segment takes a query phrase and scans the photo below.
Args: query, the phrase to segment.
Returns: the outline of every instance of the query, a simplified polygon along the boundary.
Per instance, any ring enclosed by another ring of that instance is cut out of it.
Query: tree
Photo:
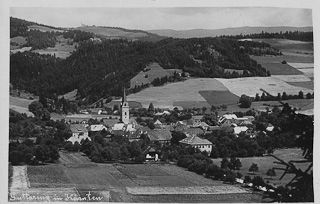
[[[155,110],[153,103],[150,103],[148,108],[148,112],[154,112]]]
[[[241,96],[239,100],[240,106],[239,104],[240,108],[249,108],[251,105],[252,101],[251,97],[248,96],[244,94],[242,95]]]
[[[282,98],[280,99],[284,100],[288,100],[288,96],[285,91],[284,93],[283,91]]]
[[[240,159],[233,157],[230,159],[230,164],[229,168],[233,170],[240,170],[240,169],[242,166]],[[230,168],[231,167],[233,168]]]
[[[302,91],[300,91],[298,95],[299,100],[300,99],[304,99],[304,95]]]
[[[252,164],[249,169],[249,172],[253,172],[254,173],[259,171],[258,165],[256,163],[252,163]]]
[[[262,177],[260,176],[255,176],[252,180],[253,186],[257,186],[256,187],[260,186],[264,186],[265,184],[265,183]]]
[[[272,177],[276,176],[276,173],[274,169],[272,168],[273,169],[268,169],[266,174],[268,174],[266,175]]]
[[[260,101],[260,97],[258,93],[256,93],[255,100],[256,101]]]
[[[41,118],[43,113],[43,106],[40,102],[36,101],[34,101],[28,106],[28,110],[31,112],[37,117]]]
[[[251,183],[252,181],[251,177],[249,176],[245,176],[244,179],[244,183]]]
[[[221,162],[221,168],[224,169],[229,168],[230,164],[230,161],[225,157],[224,157]]]

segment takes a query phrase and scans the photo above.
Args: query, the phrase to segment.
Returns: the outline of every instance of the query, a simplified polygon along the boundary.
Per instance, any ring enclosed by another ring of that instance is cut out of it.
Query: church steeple
[[[125,89],[124,87],[123,91],[122,104],[125,102],[127,102]]]
[[[121,118],[120,118],[123,123],[128,124],[129,122],[129,103],[127,101],[126,96],[125,89],[124,87],[123,94],[121,105]]]

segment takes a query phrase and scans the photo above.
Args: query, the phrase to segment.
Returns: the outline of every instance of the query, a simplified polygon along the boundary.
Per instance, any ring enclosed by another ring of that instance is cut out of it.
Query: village
[[[99,115],[100,121],[96,119],[84,119],[79,116],[76,119],[64,120],[69,125],[69,129],[72,135],[67,141],[73,144],[77,143],[81,144],[81,142],[87,139],[91,141],[90,135],[103,132],[105,133],[104,139],[110,142],[112,135],[128,138],[129,142],[141,140],[143,135],[147,137],[150,140],[151,144],[170,144],[172,138],[171,131],[179,132],[187,136],[178,142],[184,146],[188,146],[197,149],[201,152],[206,152],[208,156],[211,154],[212,148],[215,144],[206,139],[202,138],[202,136],[215,130],[223,130],[238,137],[239,134],[249,135],[251,139],[255,137],[257,133],[253,127],[254,116],[251,115],[239,117],[232,113],[219,116],[215,114],[217,125],[209,125],[204,120],[205,114],[211,114],[214,112],[207,111],[194,115],[189,113],[189,117],[186,119],[168,123],[165,122],[165,117],[170,117],[171,114],[176,114],[181,115],[183,113],[176,109],[172,110],[163,110],[152,107],[153,105],[148,109],[149,117],[130,117],[130,108],[129,103],[126,98],[126,94],[124,89],[124,94],[122,98],[120,109],[114,111],[114,115],[107,115],[103,119],[103,109],[96,108],[91,112],[95,111],[96,115]],[[146,161],[157,161],[160,159],[159,151],[149,146],[143,151]],[[265,130],[270,132],[273,130],[274,126],[269,123]],[[253,113],[257,113],[260,111],[256,111]],[[85,113],[89,114],[86,110]],[[156,110],[160,112],[155,112]]]

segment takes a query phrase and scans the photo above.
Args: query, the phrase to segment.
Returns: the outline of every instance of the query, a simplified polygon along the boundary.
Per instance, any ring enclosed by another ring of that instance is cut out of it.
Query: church
[[[122,100],[120,107],[121,114],[120,117],[121,122],[125,124],[129,124],[129,103],[128,103],[126,98],[125,87],[124,90]]]

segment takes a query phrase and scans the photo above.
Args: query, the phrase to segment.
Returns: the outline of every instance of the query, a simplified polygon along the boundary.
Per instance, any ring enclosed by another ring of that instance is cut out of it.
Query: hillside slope
[[[262,31],[270,33],[276,33],[280,32],[293,31],[291,32],[298,30],[298,31],[309,32],[313,31],[313,27],[286,27],[282,26],[284,27],[238,27],[234,28],[216,29],[208,30],[210,29],[203,29],[181,30],[172,30],[168,29],[154,30],[148,30],[148,32],[156,34],[162,36],[178,38],[184,38],[205,37],[214,37],[224,35],[237,35],[244,34],[242,35],[257,33],[261,33]]]

